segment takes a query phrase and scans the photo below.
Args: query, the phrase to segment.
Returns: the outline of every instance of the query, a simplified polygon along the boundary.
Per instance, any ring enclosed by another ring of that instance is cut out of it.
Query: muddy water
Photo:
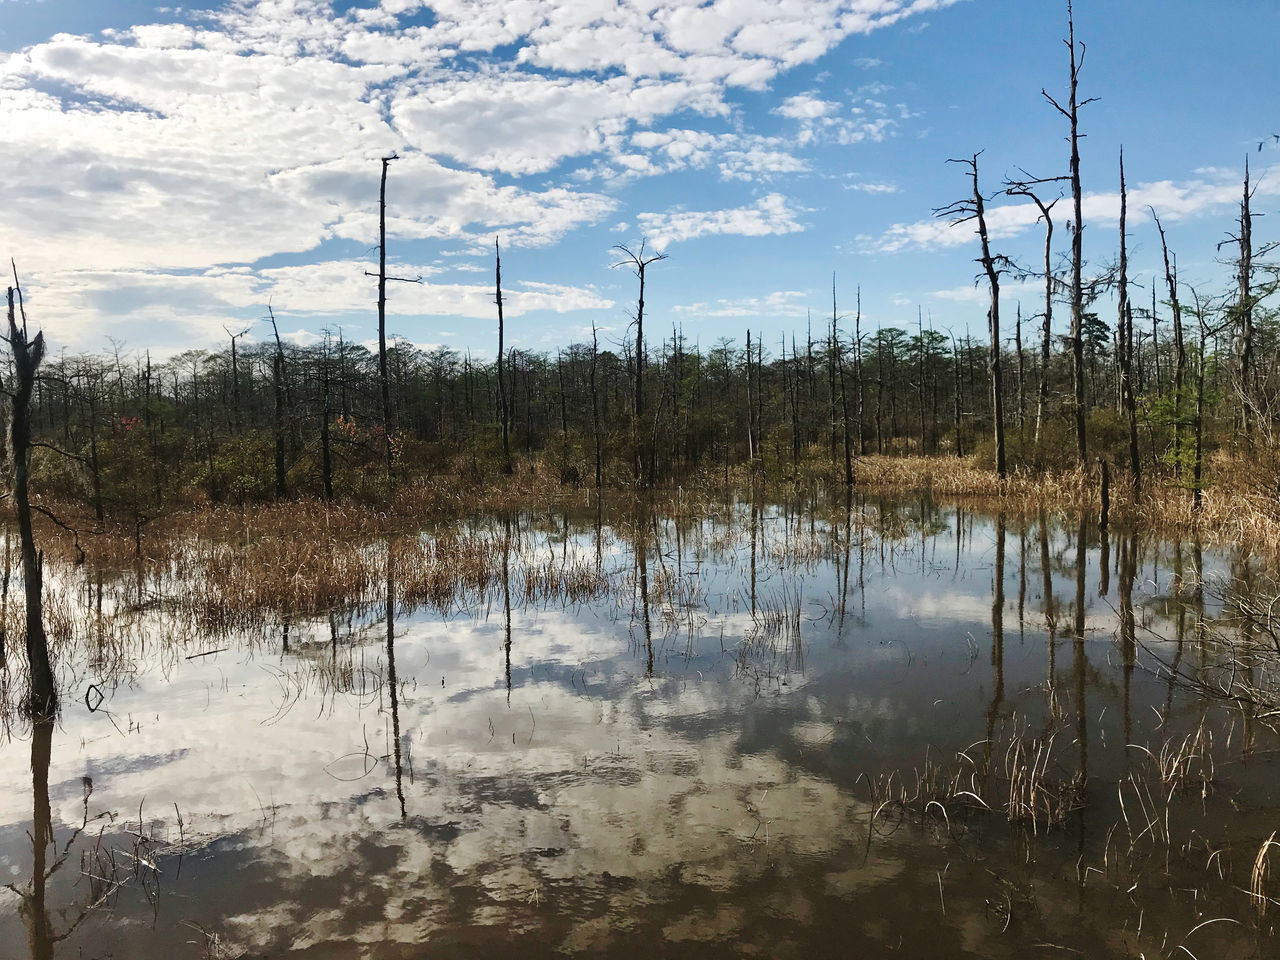
[[[1197,620],[1220,612],[1192,575],[1248,577],[1251,566],[1241,555],[1099,532],[1090,522],[983,515],[949,506],[853,502],[851,512],[740,504],[714,519],[687,524],[632,514],[485,519],[475,526],[508,544],[507,586],[453,599],[446,610],[405,607],[393,578],[380,601],[306,620],[284,615],[266,637],[225,637],[193,649],[167,642],[161,627],[110,662],[61,664],[67,692],[55,727],[13,725],[0,749],[0,880],[0,957],[370,957],[564,955],[948,957],[1277,956],[1277,938],[1248,891],[1256,853],[1280,822],[1276,741],[1262,709],[1214,697],[1167,674],[1217,682]],[[566,602],[527,592],[528,572],[597,564],[608,584]],[[1032,756],[1031,815],[1011,814],[1010,796]],[[1182,779],[1159,774],[1190,736]]]

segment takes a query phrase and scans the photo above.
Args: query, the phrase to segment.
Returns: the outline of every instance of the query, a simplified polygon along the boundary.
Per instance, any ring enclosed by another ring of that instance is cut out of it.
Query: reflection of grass
[[[922,821],[939,815],[949,826],[957,809],[997,814],[1011,823],[1026,825],[1034,832],[1064,824],[1070,814],[1084,806],[1083,780],[1076,774],[1060,774],[1055,752],[1055,736],[1032,737],[1013,733],[1004,744],[984,740],[956,754],[951,762],[943,762],[929,752],[921,765],[910,771],[893,771],[866,778],[875,823],[893,824],[908,816]]]
[[[192,920],[183,921],[186,925],[199,934],[202,939],[190,942],[197,944],[201,950],[200,956],[201,960],[238,960],[245,955],[244,951],[235,947],[223,938],[218,932],[207,929]]]
[[[801,627],[802,594],[798,581],[786,577],[779,587],[757,595],[751,626],[737,646],[737,666],[739,673],[750,673],[758,679],[771,678],[804,668],[804,651]]]
[[[1270,860],[1271,850],[1280,849],[1280,843],[1275,842],[1277,832],[1273,831],[1260,848],[1253,864],[1251,872],[1249,889],[1260,919],[1264,916],[1269,905],[1280,905],[1280,901],[1267,894],[1270,869]]]
[[[1051,729],[1037,737],[1017,730],[1014,720],[1006,721],[992,741],[981,741],[947,760],[930,751],[920,766],[859,777],[871,805],[867,853],[908,825],[931,828],[933,840],[991,865],[987,870],[1001,889],[999,900],[987,897],[987,907],[1002,934],[1016,921],[1034,928],[1054,906],[1054,886],[1067,880],[1082,897],[1086,888],[1102,889],[1111,924],[1132,908],[1137,940],[1143,940],[1141,916],[1163,918],[1149,930],[1160,946],[1142,955],[1180,956],[1179,944],[1202,945],[1190,956],[1202,956],[1206,935],[1219,946],[1214,956],[1246,957],[1272,955],[1259,945],[1274,939],[1274,930],[1264,919],[1269,909],[1279,906],[1273,869],[1280,845],[1274,830],[1255,848],[1249,832],[1268,819],[1266,807],[1249,813],[1239,792],[1220,789],[1217,770],[1223,760],[1204,719],[1195,730],[1145,745],[1130,744],[1134,760],[1112,790],[1095,776],[1088,785],[1071,763],[1065,731]],[[1065,875],[1062,869],[1064,855],[1073,866]],[[1200,933],[1212,923],[1214,934]]]

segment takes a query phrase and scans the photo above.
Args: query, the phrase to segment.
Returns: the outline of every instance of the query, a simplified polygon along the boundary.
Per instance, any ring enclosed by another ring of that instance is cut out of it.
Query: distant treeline
[[[565,482],[595,484],[597,455],[603,484],[677,481],[751,461],[776,475],[829,462],[839,475],[862,454],[976,455],[994,465],[988,342],[931,329],[924,323],[866,331],[856,313],[825,318],[823,328],[766,341],[758,334],[695,347],[676,331],[645,347],[638,405],[635,344],[576,343],[550,353],[505,348],[501,387],[498,365],[441,346],[426,352],[396,341],[386,348],[392,466],[387,471],[378,354],[335,335],[307,347],[271,342],[185,352],[159,365],[146,357],[80,355],[45,359],[32,400],[32,423],[43,445],[34,451],[33,489],[65,499],[82,499],[98,513],[153,511],[176,500],[246,501],[298,494],[375,498],[406,477],[442,471],[473,471],[478,481],[533,456]],[[1280,327],[1274,310],[1254,309],[1253,364],[1248,383],[1240,381],[1240,337],[1228,300],[1196,296],[1174,316],[1168,304],[1135,308],[1134,380],[1142,457],[1153,472],[1193,474],[1198,434],[1204,448],[1245,441],[1270,449],[1280,380]],[[1009,463],[1012,467],[1061,468],[1076,462],[1070,338],[1052,337],[1046,363],[1035,322],[1027,317],[1001,352]],[[1128,456],[1114,328],[1091,312],[1085,316],[1084,381],[1090,450],[1123,466]],[[504,401],[509,430],[509,458],[501,444]]]

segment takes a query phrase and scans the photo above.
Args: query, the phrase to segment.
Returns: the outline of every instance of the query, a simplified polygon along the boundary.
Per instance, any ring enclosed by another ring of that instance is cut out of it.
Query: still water
[[[0,956],[17,958],[554,956],[1259,957],[1280,955],[1266,898],[1280,883],[1250,891],[1258,850],[1280,823],[1280,756],[1265,706],[1220,696],[1219,656],[1199,622],[1230,614],[1198,580],[1249,582],[1260,565],[1238,552],[1098,532],[1091,519],[986,514],[929,502],[853,501],[846,505],[734,504],[695,520],[616,511],[481,518],[464,526],[495,544],[501,564],[489,586],[414,605],[392,577],[376,593],[317,618],[282,612],[267,629],[177,641],[159,601],[150,625],[111,654],[60,665],[67,691],[56,726],[10,723],[0,749],[0,902]],[[130,588],[130,577],[69,590],[83,604],[123,605]]]

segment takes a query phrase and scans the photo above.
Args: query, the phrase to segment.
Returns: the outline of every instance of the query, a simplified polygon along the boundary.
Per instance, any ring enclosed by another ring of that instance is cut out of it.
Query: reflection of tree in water
[[[90,891],[96,896],[91,904],[80,909],[60,933],[56,930],[48,903],[49,883],[68,861],[76,841],[88,824],[88,803],[92,788],[87,776],[84,781],[84,819],[60,848],[54,835],[49,792],[49,772],[54,724],[52,717],[34,721],[31,744],[31,762],[33,811],[31,832],[32,864],[31,880],[24,888],[11,884],[5,885],[20,898],[20,912],[27,928],[30,960],[53,960],[56,944],[66,940],[95,909],[104,903],[119,886],[115,878],[97,875],[92,868],[87,873],[91,881]],[[103,865],[95,857],[94,867]]]

